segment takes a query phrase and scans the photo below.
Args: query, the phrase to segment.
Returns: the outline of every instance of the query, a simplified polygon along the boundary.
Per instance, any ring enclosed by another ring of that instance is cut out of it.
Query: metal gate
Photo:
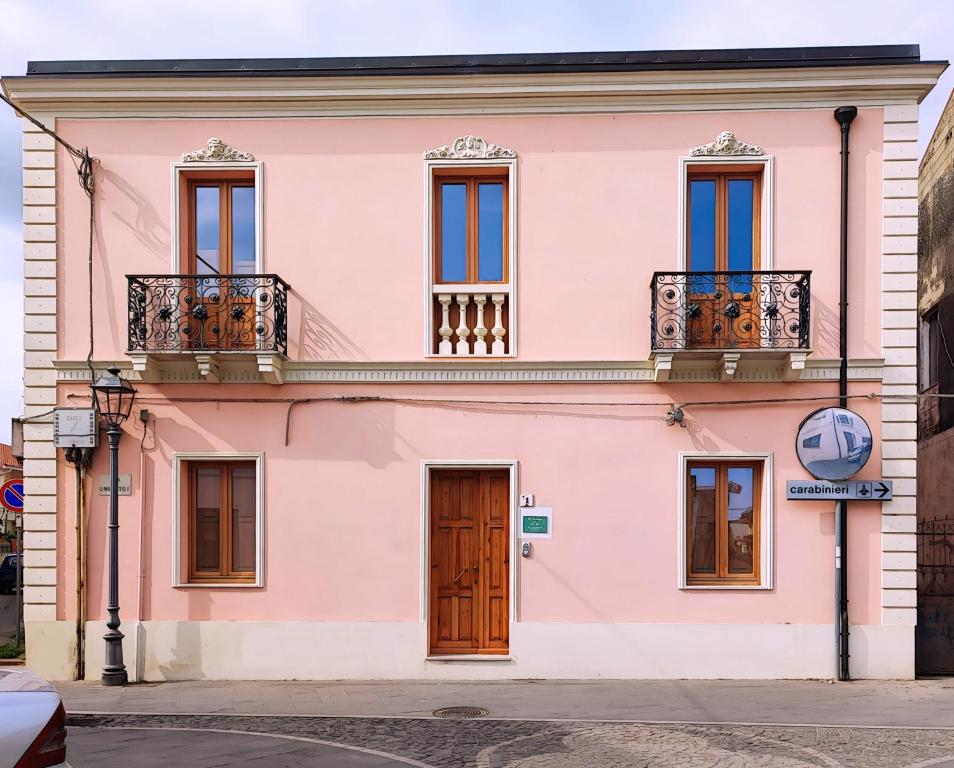
[[[916,638],[916,665],[918,674],[954,674],[954,517],[917,522],[917,590],[918,596]]]

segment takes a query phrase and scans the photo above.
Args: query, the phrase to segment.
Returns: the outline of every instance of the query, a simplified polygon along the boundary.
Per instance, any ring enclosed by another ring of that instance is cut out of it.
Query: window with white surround
[[[689,155],[679,158],[679,201],[678,263],[680,271],[701,270],[770,270],[774,268],[774,158],[758,146],[739,140],[730,132],[724,131],[713,142],[692,148]],[[704,235],[706,240],[693,250],[691,240]],[[693,192],[697,200],[695,219],[691,217]]]
[[[772,589],[772,566],[773,478],[771,453],[682,453],[679,460],[679,588],[691,589]]]
[[[263,164],[248,153],[234,149],[215,138],[210,138],[206,148],[182,154],[181,161],[172,164],[172,218],[175,230],[172,240],[171,272],[178,274],[208,274],[229,273],[260,274],[264,271],[263,256],[263,211],[262,182]]]
[[[259,587],[264,585],[264,498],[263,453],[180,453],[173,456],[173,585],[177,587],[197,586],[212,587]]]
[[[489,143],[477,136],[461,136],[450,145],[436,148],[425,153],[426,189],[426,327],[425,356],[455,357],[514,356],[516,350],[514,320],[516,316],[515,265],[515,211],[516,155],[514,151]]]

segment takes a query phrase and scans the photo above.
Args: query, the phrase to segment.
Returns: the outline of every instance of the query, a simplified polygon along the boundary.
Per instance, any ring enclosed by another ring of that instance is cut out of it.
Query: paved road
[[[564,719],[569,720],[716,723],[808,724],[862,726],[954,726],[954,678],[912,681],[860,681],[832,684],[825,681],[705,680],[564,680],[467,682],[429,681],[209,681],[151,683],[105,688],[96,683],[56,683],[69,712],[184,714],[199,713],[273,715],[404,717],[427,716],[440,707],[467,705],[486,707],[494,717],[524,720]]]
[[[169,768],[176,765],[187,765],[193,768],[211,768],[215,766],[238,766],[248,768],[404,768],[410,765],[422,767],[421,763],[399,759],[365,750],[357,750],[323,744],[300,738],[229,733],[147,729],[71,728],[68,737],[68,759],[73,768]]]
[[[954,730],[612,723],[570,721],[462,720],[387,718],[270,717],[138,715],[70,715],[69,759],[77,768],[188,765],[193,768],[236,765],[275,768],[388,767],[408,764],[438,768],[736,768],[954,768]],[[243,731],[321,741],[291,741],[221,731]],[[375,750],[376,754],[334,750],[329,743]],[[204,732],[164,729],[198,729]]]

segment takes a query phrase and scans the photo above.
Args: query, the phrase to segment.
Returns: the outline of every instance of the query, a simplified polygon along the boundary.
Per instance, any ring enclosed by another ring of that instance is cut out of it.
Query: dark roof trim
[[[892,65],[921,63],[919,45],[863,46],[612,52],[455,55],[321,58],[213,59],[38,61],[28,62],[27,76],[50,77],[277,76],[313,76],[505,74],[558,72],[562,73],[773,68]]]

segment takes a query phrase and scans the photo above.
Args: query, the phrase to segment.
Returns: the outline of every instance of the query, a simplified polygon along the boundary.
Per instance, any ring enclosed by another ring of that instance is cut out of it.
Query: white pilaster
[[[31,638],[36,623],[56,621],[56,548],[57,542],[56,453],[53,443],[52,417],[44,414],[56,404],[56,375],[52,365],[57,349],[56,316],[57,282],[57,220],[54,140],[27,120],[22,120],[22,140],[24,248],[24,416],[37,418],[24,425],[24,581],[24,613],[31,666],[33,659]],[[52,127],[53,120],[43,120]]]
[[[882,476],[894,481],[894,500],[882,504],[882,548],[881,588],[882,624],[912,626],[916,623],[916,500],[915,494],[917,410],[914,400],[903,402],[890,397],[916,395],[917,317],[917,243],[918,167],[910,158],[917,158],[918,106],[911,104],[884,107],[882,294],[882,347],[885,360],[882,392],[886,396],[882,404]]]

